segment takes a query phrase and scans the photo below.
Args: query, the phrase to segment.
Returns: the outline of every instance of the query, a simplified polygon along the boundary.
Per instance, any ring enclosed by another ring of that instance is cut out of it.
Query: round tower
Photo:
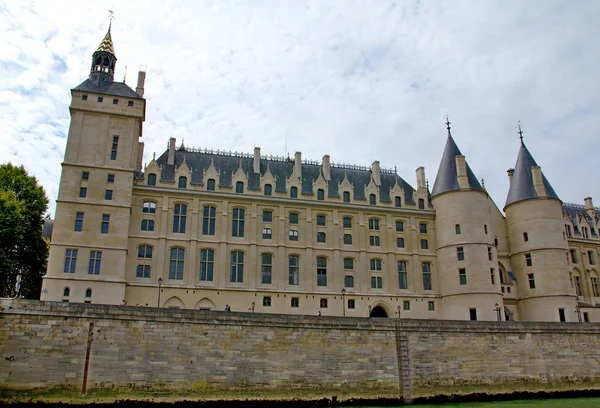
[[[516,279],[519,313],[523,321],[578,321],[575,313],[576,301],[575,293],[571,287],[568,274],[568,244],[563,236],[564,224],[562,213],[562,203],[523,142],[522,132],[519,126],[521,145],[515,168],[509,171],[510,186],[504,210],[506,217],[510,254],[510,260]]]
[[[496,249],[493,243],[494,234],[489,210],[490,200],[461,153],[450,133],[450,122],[447,120],[448,138],[431,195],[431,201],[436,211],[437,266],[440,292],[442,299],[442,315],[444,319],[497,321],[500,315],[498,311],[503,309],[503,298],[498,277],[498,266]]]

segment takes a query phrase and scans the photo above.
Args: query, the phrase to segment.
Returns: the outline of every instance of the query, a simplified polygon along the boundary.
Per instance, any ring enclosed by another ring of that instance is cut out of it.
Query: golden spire
[[[96,51],[97,52],[104,52],[108,53],[112,55],[115,55],[115,53],[111,35],[110,27],[109,25],[109,29],[101,43]]]

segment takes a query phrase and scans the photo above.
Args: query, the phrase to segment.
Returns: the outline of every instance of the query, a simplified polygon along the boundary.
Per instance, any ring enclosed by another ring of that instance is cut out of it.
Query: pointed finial
[[[449,121],[449,117],[450,116],[446,115],[446,121],[445,123],[447,127],[447,129],[449,132],[451,128],[450,126],[451,122]]]
[[[523,134],[521,125],[521,121],[519,119],[518,124],[518,132],[521,142],[522,146],[523,144]]]
[[[153,152],[153,160],[155,160],[156,152]]]
[[[111,29],[112,21],[113,21],[115,17],[114,16],[114,11],[109,9],[108,11],[109,13],[109,26],[108,30],[110,33]],[[114,5],[113,8],[114,10]]]
[[[123,83],[127,82],[126,81],[127,69],[127,65],[125,65],[125,69]]]
[[[428,191],[429,189],[429,183],[427,178],[426,180],[426,187]]]
[[[481,178],[481,182],[482,188],[486,189],[485,188],[485,182],[484,178]]]

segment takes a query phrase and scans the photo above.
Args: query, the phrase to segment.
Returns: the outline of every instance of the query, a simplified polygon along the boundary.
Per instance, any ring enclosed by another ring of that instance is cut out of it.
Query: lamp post
[[[501,314],[500,312],[502,309],[497,302],[495,305],[494,311],[496,311],[497,317],[497,321],[501,321]]]
[[[575,313],[577,313],[578,321],[581,322],[582,322],[582,319],[580,307],[579,303],[577,302],[576,304]]]
[[[252,304],[252,308],[251,309],[253,314],[254,312],[255,307],[255,303],[253,300]]]
[[[397,309],[398,319],[401,319],[401,308],[400,304],[398,304]]]
[[[345,309],[345,296],[346,292],[345,288],[342,288],[341,292],[342,296],[343,310],[343,314],[344,318],[346,316]]]
[[[158,288],[159,286],[158,293],[158,303],[157,307],[161,308],[160,307],[160,303],[161,287],[163,280],[160,276],[158,279]]]

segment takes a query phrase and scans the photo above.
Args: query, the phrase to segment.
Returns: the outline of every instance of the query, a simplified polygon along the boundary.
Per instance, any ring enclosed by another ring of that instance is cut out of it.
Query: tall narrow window
[[[343,217],[343,227],[346,228],[352,228],[352,218],[350,217]]]
[[[524,243],[525,242],[529,241],[528,234],[529,233],[525,232],[523,234]]]
[[[325,199],[324,189],[318,189],[317,192],[317,199],[322,201],[323,200]]]
[[[156,203],[149,201],[145,201],[143,204],[142,211],[143,213],[147,213],[154,214],[156,211]]]
[[[178,188],[183,189],[187,188],[187,177],[183,176],[180,176],[178,180]]]
[[[70,295],[70,289],[69,287],[65,287],[63,291],[63,297],[69,297]]]
[[[470,315],[470,320],[473,321],[477,321],[477,312],[476,308],[471,308],[469,309]]]
[[[207,180],[207,191],[215,191],[216,185],[215,180],[211,178]]]
[[[290,213],[289,216],[289,224],[293,225],[297,225],[299,221],[299,217],[297,213]]]
[[[90,256],[89,263],[88,274],[95,275],[100,275],[101,259],[102,252],[100,251],[90,251]]]
[[[399,288],[402,289],[407,289],[408,287],[407,274],[407,263],[404,261],[398,261],[397,265],[398,273]]]
[[[87,196],[87,188],[85,187],[80,187],[79,196],[81,198],[86,198]]]
[[[576,276],[574,277],[575,283],[575,289],[577,297],[582,295],[581,281],[580,276]]]
[[[404,238],[399,237],[396,239],[397,243],[397,248],[404,248],[405,246],[405,242]]]
[[[491,284],[494,285],[495,285],[495,270],[494,268],[490,268],[490,272]]]
[[[403,310],[408,311],[410,311],[410,301],[403,301]]]
[[[464,248],[462,247],[457,247],[457,257],[458,261],[464,261]]]
[[[113,136],[113,140],[112,144],[110,160],[116,160],[117,156],[118,145],[119,137],[117,136]]]
[[[317,286],[324,287],[322,286],[327,286],[327,258],[325,257],[317,257]]]
[[[103,216],[102,214],[101,233],[104,234],[108,234],[109,228],[110,219],[110,215],[106,214],[104,214]]]
[[[297,187],[293,186],[290,189],[290,197],[293,198],[297,198],[298,194],[298,191]]]
[[[317,215],[316,221],[318,226],[325,226],[326,224],[326,216],[324,215]]]
[[[346,245],[352,245],[352,234],[344,234],[343,237],[343,243]]]
[[[107,177],[107,183],[114,183],[115,179],[115,175],[113,174],[108,174]]]
[[[493,255],[492,248],[490,247],[487,248],[488,254],[488,258],[491,262],[493,259]]]
[[[344,278],[344,287],[353,288],[354,286],[354,277],[351,275],[345,275]]]
[[[152,258],[153,247],[148,245],[142,245],[138,247],[138,264],[136,268],[136,277],[141,278],[150,278],[151,270],[151,265],[149,265],[147,260]]]
[[[107,190],[109,189],[105,190],[105,200],[112,200],[113,196],[113,190]]]
[[[426,239],[421,239],[421,249],[428,249],[428,240]]]
[[[395,199],[395,207],[401,207],[401,198],[400,196],[396,196]]]
[[[418,207],[419,209],[423,209],[425,208],[424,204],[424,200],[422,199],[418,199]]]
[[[353,270],[354,268],[354,259],[352,258],[344,258],[343,263],[344,270]]]
[[[465,268],[461,268],[460,270],[459,268],[459,281],[460,285],[466,285],[467,283],[466,269]]]
[[[427,232],[427,224],[425,223],[420,223],[419,226],[420,233],[426,234]]]
[[[317,242],[320,243],[325,243],[326,241],[326,233],[324,232],[317,232]]]
[[[272,222],[272,215],[273,215],[272,211],[264,210],[263,213],[263,222]]]
[[[171,248],[170,253],[169,275],[169,279],[174,280],[183,280],[184,265],[185,251],[183,248]]]
[[[455,227],[455,233],[458,234],[456,235],[461,234],[461,228],[460,224],[456,224]]]
[[[150,173],[149,175],[148,173],[147,184],[147,185],[151,186],[155,186],[156,184],[156,174],[152,173]]]
[[[243,283],[244,254],[243,252],[239,251],[232,251],[231,254],[230,277],[230,282],[235,283]]]
[[[272,185],[270,184],[265,184],[264,189],[264,195],[267,196],[271,196],[272,194]]]
[[[82,180],[85,181],[89,180],[89,172],[85,171],[83,172],[82,173]]]
[[[588,260],[590,264],[591,265],[595,265],[595,261],[594,252],[593,254],[592,250],[588,250]]]
[[[350,203],[350,193],[351,192],[345,191],[343,193],[343,202],[346,203]]]
[[[264,284],[271,284],[272,280],[272,255],[270,254],[262,254],[261,257],[262,260],[261,265],[261,283]]]
[[[487,234],[488,234],[488,229],[487,225],[484,225],[484,233]]]
[[[207,205],[203,207],[203,218],[202,235],[215,235],[216,213],[216,207]]]
[[[370,205],[376,205],[376,195],[374,194],[370,194],[369,199]]]
[[[76,265],[78,250],[76,249],[67,249],[65,252],[64,273],[75,273],[76,269]]]
[[[240,208],[233,209],[232,226],[232,237],[244,237],[245,212],[245,210]]]
[[[535,289],[535,285],[534,274],[528,274],[528,278],[529,286],[530,289]]]
[[[592,277],[591,280],[591,284],[593,297],[600,297],[600,289],[599,282],[597,277]]]
[[[529,254],[525,254],[526,265],[527,267],[531,267],[532,265],[532,258],[531,254],[527,253]]]
[[[79,232],[83,231],[82,230],[83,223],[84,217],[84,213],[82,212],[76,212],[76,216],[75,223],[74,231]]]
[[[422,268],[423,288],[425,290],[432,290],[431,275],[431,265],[428,263],[422,263]]]
[[[176,204],[174,208],[173,229],[173,233],[185,233],[186,225],[187,205],[183,204]]]
[[[561,308],[558,309],[559,313],[559,318],[560,322],[566,322],[566,320],[565,309]]]
[[[296,255],[291,255],[288,257],[289,275],[289,285],[298,285],[299,283],[299,257]]]
[[[395,226],[396,224],[396,232],[404,232],[404,223],[401,221],[396,221]]]
[[[236,184],[236,193],[240,194],[244,192],[244,183],[241,181],[237,181]]]

